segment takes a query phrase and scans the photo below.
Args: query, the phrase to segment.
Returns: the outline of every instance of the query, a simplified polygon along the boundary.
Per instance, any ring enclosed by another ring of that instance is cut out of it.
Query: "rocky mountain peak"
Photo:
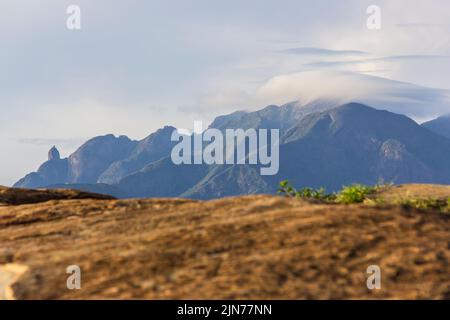
[[[49,151],[48,154],[48,159],[49,161],[56,160],[60,160],[60,154],[58,150],[54,145]]]

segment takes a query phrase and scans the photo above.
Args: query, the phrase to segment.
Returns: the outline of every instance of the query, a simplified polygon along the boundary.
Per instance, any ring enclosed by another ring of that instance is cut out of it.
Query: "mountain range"
[[[334,191],[345,185],[355,183],[374,184],[379,182],[408,183],[435,183],[450,184],[450,116],[444,116],[421,125],[406,116],[356,103],[336,105],[331,101],[322,100],[303,105],[296,101],[280,106],[272,105],[254,112],[240,111],[217,117],[208,127],[221,130],[230,129],[280,129],[280,170],[275,176],[260,176],[259,165],[197,165],[174,165],[169,154],[175,144],[170,138],[175,128],[167,126],[156,131],[141,141],[134,141],[125,136],[105,135],[89,140],[67,158],[61,159],[56,147],[49,150],[49,159],[34,172],[19,180],[14,186],[20,188],[70,188],[112,195],[121,198],[146,197],[182,197],[200,199],[207,199],[246,194],[275,193],[280,180],[289,179],[295,186],[324,187],[329,191]]]

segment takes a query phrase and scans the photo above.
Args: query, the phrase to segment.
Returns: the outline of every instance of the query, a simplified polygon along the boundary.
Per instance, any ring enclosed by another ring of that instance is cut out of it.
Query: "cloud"
[[[303,55],[324,56],[360,56],[367,55],[367,53],[363,51],[353,50],[333,50],[321,48],[307,47],[300,47],[296,48],[291,48],[280,51],[282,53],[294,54],[299,55]]]
[[[450,56],[444,55],[394,55],[392,56],[388,56],[375,58],[352,60],[328,61],[312,62],[303,64],[306,66],[318,68],[323,67],[349,66],[353,65],[362,64],[381,62],[393,62],[412,61],[429,60],[446,59],[450,59]]]
[[[444,27],[449,27],[450,25],[448,24],[441,24],[423,23],[400,23],[396,24],[397,27],[406,28],[427,28]]]
[[[257,90],[257,96],[268,104],[272,103],[277,104],[298,100],[304,105],[317,100],[325,99],[334,101],[338,104],[350,102],[359,102],[367,104],[373,107],[407,115],[418,121],[422,121],[448,112],[450,108],[450,91],[446,90],[430,88],[384,78],[349,72],[325,71],[308,71],[276,76],[268,81]]]

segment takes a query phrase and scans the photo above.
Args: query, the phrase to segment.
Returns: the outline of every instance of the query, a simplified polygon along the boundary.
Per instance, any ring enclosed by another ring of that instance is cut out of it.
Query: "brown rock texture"
[[[400,200],[421,198],[422,199],[448,199],[450,196],[450,186],[446,185],[420,184],[409,184],[407,185],[402,185],[392,186],[384,189],[375,195],[376,197],[380,197],[388,202],[395,202]]]
[[[450,299],[450,215],[435,211],[423,211],[392,205],[338,205],[312,204],[300,200],[273,196],[253,196],[223,199],[204,202],[180,199],[107,200],[92,194],[93,199],[74,199],[61,191],[55,191],[58,199],[31,204],[0,206],[0,290],[9,292],[8,296],[18,299],[330,299]],[[66,284],[67,278],[66,267],[77,264],[81,269],[81,290],[68,290]],[[381,269],[381,290],[368,290],[366,283],[369,276],[366,271],[369,265],[378,265]],[[3,270],[20,272],[7,275]],[[439,189],[443,197],[450,195]],[[28,202],[24,192],[22,201]],[[416,193],[420,186],[413,186]]]
[[[10,205],[14,205],[31,204],[45,202],[51,200],[55,200],[62,199],[60,200],[79,199],[114,199],[113,197],[106,195],[96,194],[75,190],[68,190],[64,189],[58,190],[49,190],[39,189],[35,190],[29,189],[9,188],[0,186],[0,206]]]

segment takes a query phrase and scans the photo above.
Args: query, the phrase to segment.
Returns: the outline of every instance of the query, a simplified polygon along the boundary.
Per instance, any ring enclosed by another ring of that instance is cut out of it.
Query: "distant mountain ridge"
[[[445,137],[450,138],[450,114],[439,117],[439,118],[423,123],[422,125],[432,131]]]
[[[115,184],[119,183],[121,179],[141,169],[148,164],[158,160],[170,154],[172,148],[174,144],[170,140],[171,135],[175,128],[170,126],[167,126],[158,130],[141,141],[137,142],[128,157],[121,159],[110,164],[110,166],[98,177],[98,183]]]
[[[13,186],[27,188],[38,188],[58,184],[96,184],[101,174],[113,163],[121,159],[128,157],[138,143],[125,136],[116,137],[111,134],[103,136],[99,136],[89,140],[68,157],[64,159],[60,159],[59,152],[49,152],[49,159],[35,172],[28,174]]]
[[[321,101],[301,106],[297,101],[281,106],[269,106],[254,112],[237,111],[231,114],[217,117],[209,127],[221,130],[230,129],[280,129],[280,170],[276,176],[260,176],[258,165],[174,165],[169,155],[175,143],[169,140],[175,128],[166,126],[140,141],[134,141],[124,136],[118,137],[107,135],[89,140],[67,159],[60,159],[53,149],[51,158],[40,167],[37,172],[30,173],[13,186],[22,188],[59,187],[82,189],[87,191],[111,194],[117,197],[181,197],[207,199],[246,194],[275,193],[279,181],[288,179],[297,186],[325,187],[331,191],[339,189],[342,185],[354,183],[374,184],[380,181],[400,183],[450,183],[450,139],[426,125],[421,126],[407,117],[356,103],[334,106],[332,101]]]

